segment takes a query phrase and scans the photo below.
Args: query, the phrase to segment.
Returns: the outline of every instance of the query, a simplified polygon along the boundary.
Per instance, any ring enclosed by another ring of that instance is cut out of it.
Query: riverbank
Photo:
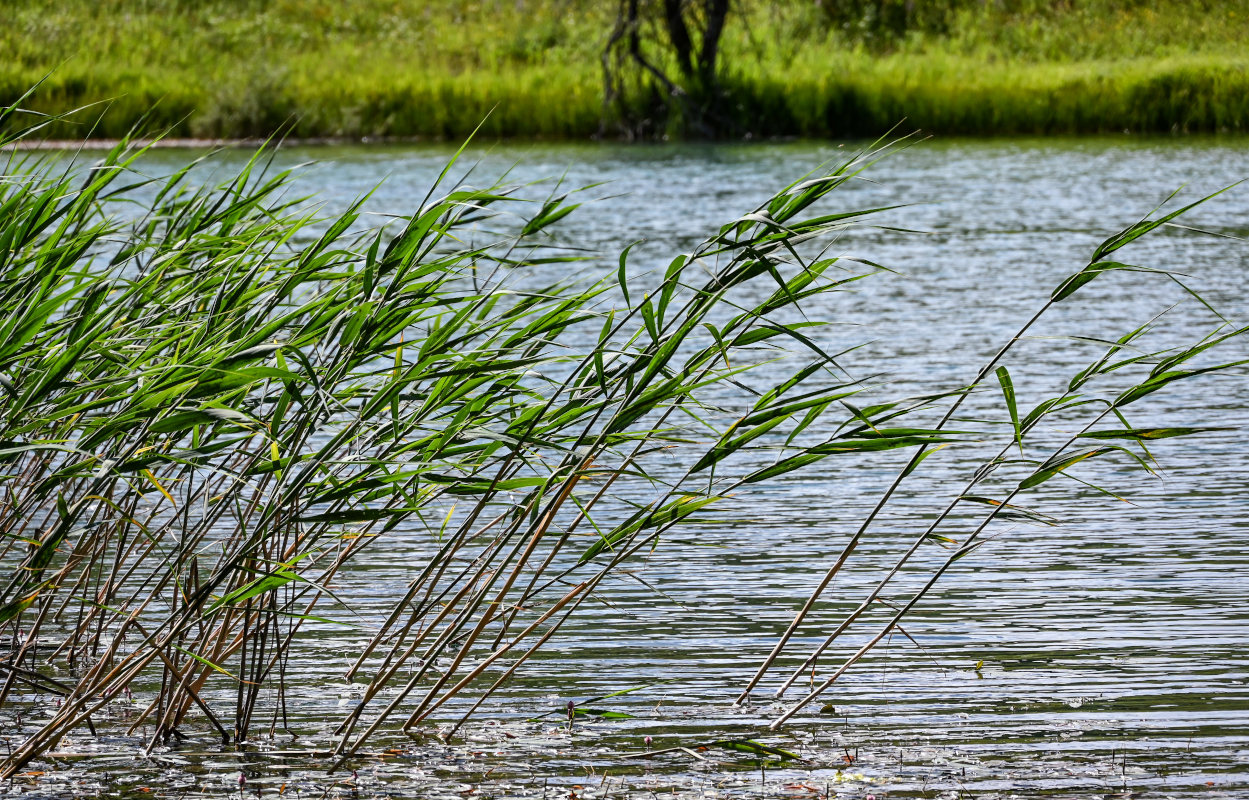
[[[51,10],[31,0],[18,0],[0,11],[0,43],[11,56],[0,68],[0,98],[10,101],[43,76],[48,77],[30,108],[53,115],[91,104],[99,104],[49,128],[49,135],[68,139],[120,137],[139,121],[177,136],[204,139],[265,137],[284,125],[298,138],[410,137],[460,140],[479,125],[486,136],[578,140],[613,130],[602,108],[601,49],[613,22],[613,5],[582,0],[470,3],[363,0],[338,4],[299,0],[270,3],[66,2]],[[1249,129],[1249,1],[1223,0],[1194,5],[1163,0],[1151,4],[1074,0],[1059,10],[1025,0],[987,5],[949,0],[941,22],[915,20],[907,30],[883,32],[860,20],[833,19],[815,3],[783,8],[756,1],[740,3],[722,41],[724,80],[737,137],[877,135],[905,119],[906,125],[946,134],[994,135],[1118,132],[1235,132]]]

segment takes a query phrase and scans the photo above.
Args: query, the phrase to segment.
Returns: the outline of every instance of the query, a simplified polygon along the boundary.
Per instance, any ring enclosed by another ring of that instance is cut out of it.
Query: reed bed
[[[582,258],[546,234],[579,204],[575,191],[451,181],[454,159],[417,209],[382,226],[370,226],[363,197],[340,215],[321,215],[266,146],[228,181],[201,184],[195,162],[167,177],[144,174],[143,147],[126,138],[95,163],[35,157],[10,149],[0,189],[0,392],[1,636],[5,642],[0,704],[22,689],[58,696],[56,712],[4,760],[0,776],[10,776],[76,729],[94,726],[112,700],[134,690],[142,708],[127,730],[146,730],[148,751],[194,724],[216,731],[225,745],[272,733],[281,724],[289,664],[308,625],[332,624],[346,611],[334,583],[382,541],[414,554],[406,587],[362,645],[345,677],[363,684],[361,701],[338,721],[338,764],[383,730],[409,729],[454,710],[451,736],[577,613],[603,582],[675,529],[764,485],[839,460],[897,450],[914,454],[894,485],[842,551],[742,698],[758,685],[887,502],[936,448],[1001,439],[1001,452],[980,467],[880,585],[793,673],[810,671],[923,545],[953,546],[946,560],[865,646],[775,723],[781,724],[889,634],[932,585],[1003,517],[1048,522],[1016,499],[1085,460],[1121,457],[1148,468],[1150,440],[1200,433],[1201,427],[1132,428],[1127,407],[1178,381],[1237,369],[1244,360],[1204,361],[1247,330],[1227,323],[1191,346],[1151,353],[1134,349],[1149,325],[1128,333],[1031,411],[1019,408],[1005,361],[1030,321],[967,384],[889,400],[842,371],[801,309],[885,272],[876,264],[828,255],[829,239],[884,209],[829,210],[838,190],[894,147],[882,144],[793,183],[646,279],[631,277],[627,248],[614,275],[599,282],[516,283],[514,276],[574,265]],[[1105,274],[1180,281],[1180,276],[1116,260],[1122,249],[1195,205],[1141,220],[1105,241],[1032,320]],[[1010,432],[949,428],[965,397],[1000,390]],[[30,136],[50,121],[11,107],[0,118],[13,137]],[[956,535],[946,530],[953,509],[986,509],[979,525]],[[1080,432],[1055,443],[1031,438],[1055,418]],[[1107,376],[1134,376],[1108,396],[1089,389]]]
[[[734,493],[837,454],[872,453],[951,437],[899,422],[930,400],[917,397],[861,409],[836,402],[861,390],[798,324],[779,319],[804,302],[880,272],[874,265],[799,253],[872,212],[811,213],[810,208],[881,154],[875,150],[793,185],[673,261],[651,286],[629,285],[625,252],[616,281],[517,290],[510,276],[579,259],[550,245],[543,232],[577,206],[567,192],[524,201],[520,186],[435,186],[417,212],[379,230],[363,225],[362,200],[340,216],[322,218],[291,193],[292,173],[272,170],[266,148],[225,184],[196,186],[194,163],[166,178],[141,173],[142,149],[126,139],[91,166],[10,155],[3,190],[4,265],[0,365],[4,386],[2,508],[4,582],[0,629],[9,644],[0,703],[22,685],[61,695],[56,716],[12,753],[2,769],[9,775],[133,687],[153,687],[130,731],[147,726],[150,750],[198,714],[229,743],[273,727],[282,705],[286,662],[303,625],[335,611],[334,579],[382,537],[413,537],[422,561],[347,675],[368,680],[363,701],[341,724],[344,758],[399,712],[409,728],[467,690],[484,700],[543,644],[613,570],[673,527]],[[775,385],[748,386],[752,364],[781,343],[804,352],[793,376]],[[759,470],[726,467],[732,454],[781,434],[793,447],[791,459]],[[233,684],[233,708],[205,701],[206,684]],[[685,471],[660,480],[650,465],[668,462],[681,453]],[[734,393],[749,412],[729,419],[721,407]],[[745,286],[774,285],[757,303],[743,301]],[[607,290],[620,291],[620,306],[604,303]]]

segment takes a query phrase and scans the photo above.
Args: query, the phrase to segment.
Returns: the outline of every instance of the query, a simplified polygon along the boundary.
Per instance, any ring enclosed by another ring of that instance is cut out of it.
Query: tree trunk
[[[616,22],[603,53],[604,85],[604,118],[599,135],[606,133],[609,117],[614,115],[628,139],[670,131],[682,136],[702,138],[719,138],[731,133],[735,126],[722,114],[722,93],[718,79],[719,46],[731,6],[730,0],[620,0]],[[651,82],[651,106],[637,107],[638,97],[627,97],[627,70],[632,70],[640,83]],[[676,74],[670,77],[661,67],[666,58],[650,59],[645,51],[666,46],[670,48],[671,62],[676,64]],[[652,26],[660,27],[665,35],[646,37],[644,28],[649,13]]]

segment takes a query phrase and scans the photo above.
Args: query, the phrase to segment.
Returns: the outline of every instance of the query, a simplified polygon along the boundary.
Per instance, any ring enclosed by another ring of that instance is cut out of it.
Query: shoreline
[[[312,0],[262,4],[150,2],[126,5],[126,13],[102,13],[97,3],[69,0],[53,9],[32,0],[13,0],[0,38],[12,55],[0,68],[0,99],[44,117],[41,149],[77,149],[83,139],[107,144],[135,133],[168,132],[160,148],[253,147],[284,131],[290,145],[463,142],[473,134],[496,141],[591,141],[688,139],[706,126],[690,126],[682,111],[669,109],[654,81],[629,71],[605,105],[604,49],[616,20],[613,4],[543,0],[483,4],[436,0],[391,0],[329,5]],[[715,127],[726,139],[867,139],[889,134],[898,122],[942,136],[1000,137],[1156,133],[1249,133],[1249,7],[1246,0],[1211,0],[1200,14],[1180,0],[1139,3],[993,3],[953,0],[921,4],[935,15],[893,20],[830,17],[831,5],[741,0],[719,43]],[[657,39],[645,49],[657,69],[676,75],[677,58]]]
[[[457,145],[461,140],[445,137],[413,136],[324,136],[320,137],[292,137],[280,139],[257,137],[217,138],[180,137],[160,138],[139,138],[131,140],[132,146],[160,150],[256,149],[268,143],[276,143],[280,148],[391,145]],[[1249,129],[1224,129],[1215,131],[1178,131],[1134,130],[1013,134],[974,134],[919,130],[914,133],[925,138],[936,137],[946,141],[1018,141],[1022,139],[1040,141],[1116,139],[1154,140],[1171,139],[1197,140],[1212,139],[1249,140]],[[477,143],[498,144],[624,145],[638,147],[664,147],[670,145],[738,146],[785,144],[807,141],[848,142],[868,140],[872,136],[847,136],[833,137],[796,135],[712,140],[680,139],[665,141],[566,137],[476,136]],[[0,146],[0,151],[55,152],[110,150],[123,142],[121,138],[17,140]]]
[[[451,140],[426,137],[378,136],[353,137],[349,136],[266,138],[262,137],[208,138],[191,137],[139,138],[131,140],[132,145],[154,149],[214,149],[256,148],[268,143],[275,142],[282,146],[320,146],[386,144],[428,144],[445,143]],[[32,151],[105,150],[121,144],[123,140],[115,137],[103,138],[31,140],[21,139],[4,145],[0,149]]]

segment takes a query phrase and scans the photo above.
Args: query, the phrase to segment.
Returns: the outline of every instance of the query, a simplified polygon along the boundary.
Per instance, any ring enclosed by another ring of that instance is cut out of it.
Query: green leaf
[[[1021,424],[1017,406],[1013,382],[1006,367],[1002,366],[995,371],[1002,389],[1004,398],[1012,421],[1016,442],[1022,455],[1023,452]]]
[[[914,429],[885,429],[874,434],[861,433],[859,439],[837,439],[814,446],[802,453],[789,457],[744,477],[743,482],[752,483],[770,479],[803,467],[834,454],[871,453],[906,447],[957,442],[958,438],[948,435],[954,432]]]
[[[507,492],[536,487],[544,485],[550,479],[538,476],[523,478],[507,479],[494,482],[484,480],[477,481],[460,478],[448,481],[445,491],[449,494],[457,495],[483,494],[489,491]],[[432,482],[442,482],[427,474],[426,479]]]
[[[244,414],[230,409],[218,408],[204,408],[196,410],[186,411],[173,414],[153,424],[149,429],[154,433],[174,433],[190,429],[200,425],[226,422],[243,427],[253,422],[251,418]]]
[[[1186,436],[1208,432],[1236,430],[1229,427],[1175,427],[1171,428],[1138,428],[1114,430],[1093,431],[1079,434],[1079,438],[1106,439],[1152,440]]]
[[[545,203],[538,215],[526,223],[521,232],[520,236],[529,236],[553,224],[577,209],[582,204],[575,204],[567,206],[561,205],[568,195],[564,195]]]
[[[748,753],[756,755],[768,755],[777,757],[783,760],[803,760],[797,754],[773,746],[765,745],[749,739],[736,739],[732,740],[719,740],[711,742],[706,746],[716,747],[727,750]]]
[[[1073,465],[1087,459],[1121,449],[1116,447],[1101,447],[1087,450],[1057,459],[1050,459],[1039,469],[1027,478],[1020,482],[1019,489],[1028,489],[1043,483]]]
[[[410,508],[378,509],[363,508],[342,510],[309,515],[299,517],[298,521],[308,523],[350,523],[377,520],[410,512],[414,510]]]
[[[712,448],[699,459],[689,470],[692,473],[698,472],[717,463],[789,419],[789,415],[783,415],[767,421],[747,431],[736,437],[731,438],[727,434]]]
[[[626,305],[631,306],[627,282],[626,266],[629,253],[639,242],[633,242],[626,246],[621,252],[618,263],[617,281],[623,296]]]
[[[907,466],[902,474],[904,478],[913,473],[920,465],[925,460],[932,455],[944,449],[950,445],[948,443],[939,445],[935,447],[927,448],[916,456],[913,459]]]
[[[276,572],[258,578],[224,595],[208,607],[204,613],[206,617],[222,607],[236,605],[264,593],[278,588],[296,580],[303,580],[291,570],[281,569]]]
[[[1033,522],[1050,527],[1058,525],[1059,521],[1055,518],[1014,504],[1004,504],[1000,501],[985,497],[969,495],[962,495],[958,500],[981,504],[1003,509],[996,515],[1001,518],[1015,518]]]
[[[665,506],[647,514],[644,508],[634,518],[603,536],[583,553],[578,562],[580,564],[587,562],[605,550],[609,550],[632,535],[644,529],[665,527],[676,523],[708,505],[725,498],[721,496],[705,496],[688,495],[677,498]]]
[[[1176,370],[1153,375],[1140,384],[1124,391],[1114,402],[1114,407],[1123,407],[1176,381],[1221,371],[1229,368],[1246,364],[1249,360],[1244,360],[1203,368],[1188,370]]]
[[[27,595],[4,605],[0,607],[0,624],[4,624],[15,617],[35,602],[43,588],[42,586]]]
[[[1159,272],[1156,270],[1152,270],[1112,261],[1100,261],[1088,265],[1079,272],[1067,278],[1053,291],[1051,298],[1053,302],[1060,302],[1069,297],[1082,287],[1106,272],[1124,270],[1130,271]]]
[[[239,683],[246,683],[223,667],[206,658],[195,653],[181,646],[175,644],[173,647],[198,662],[221,674],[225,675],[230,678]]]
[[[577,707],[574,707],[574,716],[590,716],[602,719],[631,719],[635,716],[627,713],[607,710]]]

